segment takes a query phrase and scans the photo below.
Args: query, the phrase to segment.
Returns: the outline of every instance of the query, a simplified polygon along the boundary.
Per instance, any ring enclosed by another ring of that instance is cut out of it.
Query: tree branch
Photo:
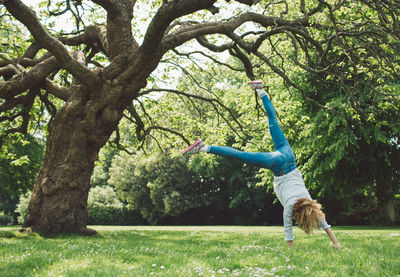
[[[90,0],[94,3],[97,4],[102,7],[112,16],[114,16],[117,12],[118,11],[117,6],[117,2],[114,0]]]
[[[236,129],[232,126],[231,121],[226,118],[219,110],[216,105],[218,105],[224,109],[229,113],[233,120],[238,126],[243,134],[246,136],[248,136],[244,130],[244,129],[233,113],[232,110],[225,106],[220,100],[216,99],[203,97],[198,95],[191,94],[176,90],[172,89],[158,89],[154,88],[142,92],[141,95],[147,94],[151,92],[170,92],[175,94],[184,96],[190,99],[191,98],[197,99],[210,103],[213,107],[216,112],[220,115],[231,129],[233,131],[240,137],[242,137],[242,135],[238,133]]]
[[[218,46],[211,43],[203,36],[196,38],[197,42],[202,46],[214,52],[222,52],[231,49],[233,46],[234,48],[234,43],[229,43],[222,45]]]
[[[8,64],[8,65],[0,67],[0,76],[3,76],[5,80],[7,80],[11,78],[13,76],[20,73],[20,70],[13,64]]]
[[[254,76],[253,66],[251,62],[247,56],[241,51],[237,45],[234,46],[236,47],[234,47],[229,51],[232,56],[236,57],[241,61],[245,68],[245,70],[247,77],[251,80],[255,80],[255,74]]]
[[[48,33],[41,24],[33,11],[19,0],[7,0],[4,4],[8,11],[18,20],[26,26],[32,35],[40,44],[54,55],[62,68],[64,68],[81,81],[81,83],[91,86],[95,86],[99,82],[98,78],[90,69],[73,59],[62,43]]]
[[[258,3],[259,2],[261,1],[259,0],[235,0],[235,2],[238,2],[243,4],[248,5],[250,6]],[[229,2],[229,0],[226,1]]]
[[[143,137],[144,137],[148,136],[151,132],[153,130],[159,130],[165,132],[167,132],[180,137],[185,143],[189,145],[190,143],[190,142],[183,134],[179,132],[165,127],[159,126],[151,126],[147,128],[144,131]]]
[[[243,24],[251,21],[259,24],[265,27],[270,27],[291,26],[296,27],[303,26],[307,26],[308,22],[302,17],[295,20],[286,20],[280,17],[266,16],[255,13],[248,12],[224,22],[214,22],[200,23],[189,26],[182,32],[177,33],[173,32],[165,37],[162,42],[162,52],[167,51],[176,47],[192,39],[201,37],[210,34],[221,34],[230,35],[239,27]]]
[[[34,100],[37,95],[40,94],[40,90],[36,88],[30,90],[27,95],[21,96],[14,99],[10,99],[4,102],[0,105],[0,111],[8,110],[22,104],[23,108],[20,111],[13,115],[0,117],[0,122],[6,121],[8,120],[9,122],[14,121],[17,117],[22,117],[22,122],[20,122],[18,127],[14,127],[6,130],[0,136],[0,147],[4,138],[13,133],[27,133],[30,117],[30,111],[33,105]]]
[[[33,98],[37,95],[33,93],[35,91],[31,90],[25,95],[21,95],[16,97],[10,98],[6,100],[0,104],[0,112],[3,112],[11,109],[19,105],[30,106],[28,105],[32,102],[32,98]]]
[[[117,78],[118,81],[123,82],[129,79],[134,75],[141,73],[141,74],[146,73],[150,74],[157,66],[160,59],[165,52],[164,50],[168,50],[176,47],[174,47],[167,49],[162,49],[162,45],[163,35],[173,20],[182,16],[193,13],[199,10],[212,7],[216,0],[204,0],[200,1],[196,0],[181,0],[177,1],[172,1],[162,5],[150,23],[145,34],[142,45],[138,49],[136,58],[133,63],[129,65],[128,69]],[[146,64],[145,68],[142,64]]]
[[[335,109],[328,107],[323,105],[311,98],[307,97],[305,91],[298,85],[294,82],[280,69],[273,64],[270,59],[269,60],[266,56],[259,52],[258,52],[253,53],[257,56],[262,60],[266,62],[269,67],[283,79],[286,83],[295,88],[300,92],[304,100],[310,102],[319,107],[326,110],[329,110],[337,112]]]
[[[29,46],[27,50],[22,57],[22,58],[33,59],[42,48],[39,43],[35,41]]]
[[[84,33],[81,34],[74,37],[63,37],[58,39],[66,45],[73,46],[77,46],[83,44],[87,45],[88,47],[98,49],[98,51],[102,51],[107,57],[110,51],[108,42],[107,35],[106,27],[102,25],[93,25],[86,27]]]
[[[69,97],[71,94],[69,90],[67,88],[63,87],[52,81],[47,78],[43,81],[42,88],[51,94],[62,100],[67,101]]]
[[[243,69],[236,68],[226,63],[224,63],[209,55],[201,51],[195,51],[186,53],[182,53],[178,51],[175,49],[173,49],[173,52],[180,56],[185,56],[189,58],[192,55],[198,54],[203,56],[211,60],[215,63],[226,67],[234,71],[243,71]]]
[[[11,79],[7,81],[0,84],[0,98],[8,99],[12,97],[33,87],[38,87],[43,80],[51,73],[59,69],[59,65],[57,61],[53,56],[35,66],[28,71],[16,75]]]

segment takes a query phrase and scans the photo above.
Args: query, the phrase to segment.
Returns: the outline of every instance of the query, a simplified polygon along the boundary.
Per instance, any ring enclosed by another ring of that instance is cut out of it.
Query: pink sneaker
[[[252,80],[254,81],[250,81],[248,84],[254,89],[262,89],[263,87],[263,81],[261,80]]]
[[[198,140],[184,150],[182,154],[185,155],[191,155],[198,154],[200,149],[201,148],[206,145],[205,144],[201,139],[198,139]]]

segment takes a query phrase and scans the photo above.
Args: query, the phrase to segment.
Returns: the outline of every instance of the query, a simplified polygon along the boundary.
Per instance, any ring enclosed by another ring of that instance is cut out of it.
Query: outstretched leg
[[[267,113],[270,133],[273,140],[274,146],[276,151],[284,146],[290,146],[280,127],[278,122],[277,117],[276,111],[272,103],[268,97],[265,91],[264,92],[262,81],[252,81],[248,83],[256,90],[259,95],[263,103],[265,109]]]
[[[205,145],[200,139],[186,149],[182,154],[196,154],[200,152],[205,152],[227,157],[235,158],[245,163],[272,170],[277,177],[287,173],[296,168],[294,155],[287,140],[279,126],[277,119],[276,112],[271,102],[262,87],[262,81],[254,81],[249,83],[256,89],[262,100],[268,116],[269,124],[269,128],[274,144],[276,151],[274,152],[245,152],[234,149],[230,147],[222,146],[213,146]]]
[[[197,141],[185,149],[183,152],[184,155],[197,154],[200,152],[205,152],[214,154],[226,157],[234,158],[246,163],[260,167],[272,169],[274,165],[277,156],[281,154],[278,152],[268,152],[270,153],[262,152],[246,152],[234,149],[230,147],[222,146],[217,146],[205,145],[201,139],[198,139]]]
[[[246,152],[234,149],[230,147],[222,146],[209,146],[206,152],[226,157],[231,157],[239,160],[245,163],[264,168],[272,169],[274,165],[276,159],[280,153],[274,152]]]

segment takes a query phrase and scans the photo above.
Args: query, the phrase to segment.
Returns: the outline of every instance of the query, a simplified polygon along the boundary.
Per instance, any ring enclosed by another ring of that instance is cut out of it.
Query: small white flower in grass
[[[132,266],[128,268],[131,269],[131,270],[135,268],[135,266]]]
[[[291,260],[288,258],[287,257],[286,262],[289,262]]]
[[[156,265],[157,264],[152,264],[152,267],[155,267]]]
[[[160,269],[164,269],[166,267],[162,265],[161,264]]]
[[[219,260],[221,258],[218,256],[217,255],[216,260]]]

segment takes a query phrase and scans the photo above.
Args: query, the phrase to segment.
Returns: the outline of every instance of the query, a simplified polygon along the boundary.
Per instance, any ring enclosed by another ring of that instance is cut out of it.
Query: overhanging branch
[[[7,99],[15,96],[33,87],[39,87],[41,82],[50,74],[58,69],[59,65],[57,61],[53,56],[35,66],[28,71],[16,75],[11,79],[7,81],[0,83],[0,98]]]
[[[98,78],[90,69],[73,59],[63,44],[44,29],[33,11],[19,0],[7,0],[4,4],[8,11],[18,20],[26,26],[36,41],[53,54],[62,68],[64,68],[77,78],[83,83],[91,86],[95,86],[99,82]]]
[[[209,98],[193,94],[191,94],[177,90],[171,89],[160,89],[154,88],[142,92],[141,95],[143,95],[147,94],[151,92],[168,92],[183,96],[189,99],[196,99],[209,103],[214,109],[221,118],[225,121],[232,131],[240,137],[244,137],[242,135],[248,136],[244,130],[243,126],[241,124],[237,119],[232,110],[223,104],[220,100],[212,98]],[[222,114],[218,108],[219,105],[221,107],[228,112],[232,119],[231,121],[229,120]],[[240,134],[234,127],[233,128],[232,121],[236,123],[236,124],[239,128],[241,132]]]
[[[182,16],[190,14],[202,9],[206,9],[212,7],[216,0],[205,0],[201,1],[195,0],[181,0],[177,1],[172,1],[162,5],[150,23],[145,34],[142,45],[139,48],[134,62],[130,64],[127,70],[120,75],[117,79],[120,82],[124,82],[131,78],[134,74],[139,74],[138,70],[142,72],[147,70],[149,74],[156,68],[163,54],[168,50],[175,48],[163,49],[162,43],[163,39],[163,36],[171,23],[176,19]],[[146,63],[146,67],[140,66]]]

